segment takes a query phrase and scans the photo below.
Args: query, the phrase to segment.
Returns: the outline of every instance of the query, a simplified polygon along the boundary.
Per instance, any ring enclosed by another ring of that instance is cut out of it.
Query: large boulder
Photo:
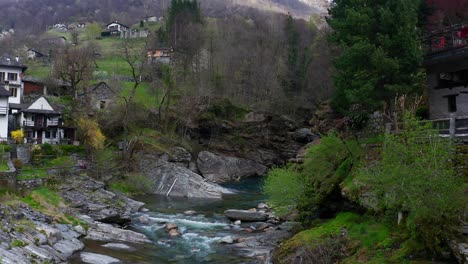
[[[117,259],[109,256],[98,254],[86,252],[82,252],[80,255],[82,262],[92,264],[114,264],[121,263],[120,260]]]
[[[125,196],[113,193],[104,189],[105,184],[88,177],[77,177],[69,180],[61,186],[61,195],[70,205],[70,207],[77,209],[82,214],[88,215],[92,218],[97,221],[108,223],[115,223],[122,224],[131,221],[131,215],[139,210],[145,204],[141,202],[133,200]],[[108,201],[114,201],[112,203]]]
[[[319,138],[318,136],[311,132],[311,130],[307,128],[300,128],[302,129],[298,129],[292,133],[294,140],[295,140],[300,143],[304,143],[305,144],[314,141],[314,140]]]
[[[231,210],[227,210],[223,213],[227,218],[233,221],[241,220],[243,222],[259,222],[266,221],[268,217],[269,216],[265,213],[256,211],[242,210],[236,210],[232,209]]]
[[[123,242],[137,244],[141,244],[152,243],[145,235],[136,232],[115,227],[109,224],[100,223],[96,223],[91,225],[88,231],[87,239],[92,240],[110,242],[116,242],[114,241]]]
[[[231,193],[231,191],[221,186],[207,181],[201,176],[193,172],[186,168],[175,165],[171,163],[163,162],[157,162],[149,165],[144,169],[144,173],[150,178],[153,183],[152,189],[153,193],[173,197],[211,198],[216,199],[221,199],[223,194]]]
[[[198,168],[205,179],[211,182],[222,183],[233,181],[238,181],[244,178],[254,176],[261,176],[265,174],[267,167],[251,160],[241,158],[222,156],[207,151],[203,151],[199,153],[197,161]]]

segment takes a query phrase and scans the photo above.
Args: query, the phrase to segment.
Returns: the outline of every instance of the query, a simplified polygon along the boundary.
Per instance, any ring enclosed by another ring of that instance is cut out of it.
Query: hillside
[[[1,0],[4,5],[4,14],[0,19],[0,27],[8,29],[13,28],[17,30],[27,31],[31,33],[42,31],[51,25],[61,22],[88,21],[109,22],[107,21],[118,20],[127,24],[133,24],[138,22],[143,17],[152,15],[161,16],[165,15],[170,2],[169,0],[134,0],[130,1],[120,0],[93,1],[89,0],[76,1],[68,0]],[[243,14],[250,13],[249,9],[259,9],[263,11],[269,11],[283,13],[290,13],[294,16],[306,19],[310,17],[313,13],[326,13],[328,4],[327,0],[199,0],[202,10],[206,16],[223,18],[235,14]]]

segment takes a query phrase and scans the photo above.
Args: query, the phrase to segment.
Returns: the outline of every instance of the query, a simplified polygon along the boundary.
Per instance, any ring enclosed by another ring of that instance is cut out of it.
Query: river
[[[230,264],[243,263],[247,264],[262,263],[264,261],[252,257],[252,251],[248,251],[220,243],[220,239],[226,236],[249,236],[243,229],[250,224],[243,224],[239,226],[234,225],[224,217],[223,212],[227,209],[248,209],[257,206],[259,202],[264,202],[266,197],[261,193],[261,182],[257,179],[248,179],[241,183],[224,186],[236,191],[236,194],[227,196],[222,200],[210,200],[179,198],[170,198],[162,196],[148,195],[133,198],[146,203],[147,212],[141,212],[134,215],[134,220],[128,228],[148,236],[154,244],[143,246],[135,246],[133,251],[112,250],[101,246],[106,243],[91,241],[84,241],[86,246],[84,251],[106,255],[119,259],[124,263],[175,263],[179,264],[196,263]],[[164,227],[164,223],[176,223],[182,234],[179,238],[170,238]],[[151,224],[140,224],[138,218],[144,214],[151,220]],[[71,258],[71,263],[81,263],[79,257]],[[189,210],[193,210],[197,213],[193,215],[183,214]]]

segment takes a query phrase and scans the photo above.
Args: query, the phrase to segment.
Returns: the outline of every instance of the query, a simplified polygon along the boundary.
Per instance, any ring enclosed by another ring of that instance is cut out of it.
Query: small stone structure
[[[17,172],[8,154],[8,160],[7,165],[8,163],[9,170],[5,172],[0,172],[0,188],[4,188],[12,190],[16,190],[16,178]]]

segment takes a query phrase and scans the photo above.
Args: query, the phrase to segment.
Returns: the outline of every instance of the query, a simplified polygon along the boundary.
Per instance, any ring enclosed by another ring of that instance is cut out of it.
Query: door
[[[35,118],[35,127],[39,127],[40,128],[44,127],[44,116],[42,115],[36,115]]]
[[[35,132],[37,133],[37,144],[42,144],[42,137],[43,131],[39,131]]]

